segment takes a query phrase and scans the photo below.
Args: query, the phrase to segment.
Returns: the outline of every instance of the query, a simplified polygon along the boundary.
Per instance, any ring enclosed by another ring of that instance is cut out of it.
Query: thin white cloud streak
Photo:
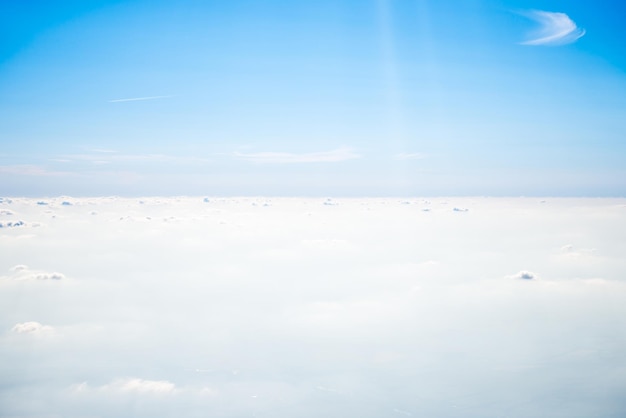
[[[50,170],[44,167],[36,165],[5,165],[0,167],[0,173],[8,174],[12,175],[29,176],[67,176],[74,175],[74,173],[62,171]]]
[[[422,153],[399,153],[394,155],[394,159],[397,160],[417,160],[426,158],[426,155]]]
[[[334,150],[321,152],[303,153],[270,152],[248,153],[242,153],[236,152],[233,154],[235,158],[256,163],[274,163],[278,164],[289,163],[308,163],[331,162],[340,162],[348,160],[361,158],[361,155],[354,153],[350,148],[340,148]]]
[[[106,390],[110,390],[116,392],[124,392],[128,393],[132,392],[143,393],[155,393],[159,394],[168,393],[173,393],[176,389],[175,384],[164,380],[147,380],[136,378],[126,378],[124,379],[119,379],[109,384],[103,386],[101,389]]]
[[[108,154],[113,153],[117,153],[117,151],[109,149],[101,148],[96,148],[91,150],[91,151],[97,153],[103,153]]]
[[[523,45],[562,45],[572,43],[586,34],[585,30],[578,27],[575,22],[570,19],[568,15],[564,13],[534,10],[523,14],[540,24],[541,28],[533,34],[532,39],[520,43]]]
[[[163,95],[165,96],[156,96],[142,97],[130,98],[118,99],[110,100],[109,103],[127,102],[136,101],[140,101],[155,100],[160,99],[171,98],[175,96],[167,95]]]
[[[83,394],[91,392],[99,392],[104,394],[133,395],[173,395],[188,394],[212,397],[218,394],[214,389],[207,387],[180,387],[173,383],[167,380],[156,380],[144,379],[133,377],[125,377],[116,379],[106,384],[99,386],[92,386],[85,382],[74,385],[70,388],[73,393],[78,394]]]
[[[131,161],[135,162],[142,161],[169,161],[175,157],[173,157],[161,154],[118,154],[111,152],[110,154],[102,155],[102,153],[95,154],[76,154],[63,156],[64,158],[73,160],[88,161],[97,163],[119,161]]]
[[[177,156],[161,154],[120,154],[115,151],[98,151],[94,150],[97,154],[74,154],[64,155],[55,161],[63,160],[64,162],[85,161],[100,165],[121,162],[160,162],[177,163],[208,162],[212,160],[206,158],[183,156]]]

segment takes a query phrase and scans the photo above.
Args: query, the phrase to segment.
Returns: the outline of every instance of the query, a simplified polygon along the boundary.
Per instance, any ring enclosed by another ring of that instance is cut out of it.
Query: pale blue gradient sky
[[[189,194],[352,195],[626,195],[626,45],[626,31],[620,20],[626,10],[619,2],[576,3],[563,1],[321,1],[310,2],[258,1],[207,2],[173,1],[5,2],[0,7],[0,193],[11,195]],[[578,27],[555,46],[523,44],[540,38],[536,11],[561,12]]]

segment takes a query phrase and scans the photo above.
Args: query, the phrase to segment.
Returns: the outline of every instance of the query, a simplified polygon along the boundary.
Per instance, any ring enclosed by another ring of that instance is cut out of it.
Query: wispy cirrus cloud
[[[586,31],[578,27],[574,21],[565,13],[536,10],[522,13],[525,16],[537,22],[541,26],[538,30],[532,33],[530,39],[520,43],[523,45],[541,45],[552,46],[568,44],[574,42],[585,35]]]
[[[309,163],[332,162],[339,162],[362,157],[348,148],[341,148],[329,151],[306,153],[267,152],[249,153],[244,153],[236,152],[233,154],[235,158],[257,163]]]
[[[125,98],[119,99],[109,100],[109,103],[127,102],[136,101],[142,101],[153,100],[169,98],[175,97],[171,95],[163,95],[161,96],[149,96],[145,97]]]

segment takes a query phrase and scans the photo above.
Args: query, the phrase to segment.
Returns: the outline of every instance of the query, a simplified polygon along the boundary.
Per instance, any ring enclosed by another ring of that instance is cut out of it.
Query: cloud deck
[[[203,416],[449,416],[453,417],[606,416],[624,408],[623,399],[626,342],[618,335],[626,326],[626,242],[626,208],[624,199],[548,199],[522,198],[346,199],[181,197],[175,198],[13,198],[0,201],[1,219],[25,219],[25,226],[0,230],[0,402],[2,415],[44,417],[52,411],[65,417],[100,416],[198,417]]]

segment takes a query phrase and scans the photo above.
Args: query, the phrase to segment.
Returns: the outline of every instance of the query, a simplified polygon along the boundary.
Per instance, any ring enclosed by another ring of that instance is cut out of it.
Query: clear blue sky
[[[0,195],[180,195],[486,195],[625,196],[626,188],[626,7],[622,2],[401,0],[231,1],[4,1],[0,8]]]

